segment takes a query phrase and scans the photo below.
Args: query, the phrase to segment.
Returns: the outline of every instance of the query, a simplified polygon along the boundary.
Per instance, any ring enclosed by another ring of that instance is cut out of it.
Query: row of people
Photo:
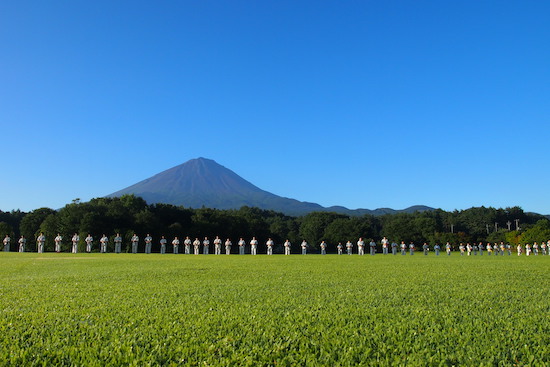
[[[459,244],[458,249],[461,255],[483,255],[485,249],[488,255],[494,254],[498,255],[511,254],[511,245],[504,242],[484,245],[481,241],[479,244]],[[187,236],[181,243],[177,236],[171,242],[173,254],[178,254],[180,245],[183,245],[185,254],[199,255],[201,244],[203,248],[203,254],[208,254],[210,249],[210,241],[207,236],[202,241],[197,238],[193,241]],[[399,246],[396,242],[391,242],[385,237],[381,240],[382,254],[388,254],[390,250],[395,256],[400,248],[402,256],[408,252],[413,256],[416,250],[416,246],[412,241],[408,246],[403,240]],[[519,257],[525,251],[527,257],[532,253],[537,256],[539,252],[543,255],[550,255],[550,241],[539,245],[535,241],[533,245],[525,244],[525,248],[520,244],[515,248]],[[44,252],[46,239],[42,232],[36,239],[38,253]],[[120,253],[122,249],[122,238],[118,232],[114,239],[114,253]],[[104,234],[99,240],[101,253],[106,253],[109,243],[109,238]],[[138,235],[134,234],[131,239],[131,253],[137,253],[140,239]],[[77,253],[80,237],[76,232],[71,239],[72,244],[71,253]],[[222,240],[217,236],[213,241],[215,254],[222,254]],[[145,253],[151,253],[153,242],[152,237],[148,234],[144,239],[145,245]],[[254,236],[249,243],[251,255],[256,255],[258,250],[258,241]],[[92,252],[94,239],[90,233],[84,240],[86,244],[86,252]],[[364,255],[366,244],[362,237],[357,242],[357,254]],[[272,256],[275,243],[270,237],[266,242],[266,253]],[[56,252],[61,252],[63,237],[59,234],[54,238]],[[164,235],[159,240],[161,254],[166,253],[168,242]],[[25,252],[27,239],[22,235],[18,242],[20,252]],[[238,242],[239,254],[245,254],[246,241],[241,237]],[[291,254],[291,242],[287,239],[283,244],[285,256]],[[227,256],[231,253],[232,243],[229,238],[223,243]],[[377,243],[372,239],[368,245],[371,255],[376,254]],[[9,252],[11,240],[8,234],[3,241],[5,251]],[[345,248],[347,255],[353,254],[353,245],[351,241],[347,241]],[[306,255],[309,246],[305,239],[300,245],[302,254]],[[328,244],[323,240],[319,246],[322,254],[326,254]],[[344,245],[340,242],[336,247],[338,255],[344,254]],[[438,243],[432,248],[437,256],[441,253],[442,247]],[[425,242],[422,247],[423,253],[427,255],[431,247]],[[446,254],[450,255],[453,249],[448,241],[445,246]]]

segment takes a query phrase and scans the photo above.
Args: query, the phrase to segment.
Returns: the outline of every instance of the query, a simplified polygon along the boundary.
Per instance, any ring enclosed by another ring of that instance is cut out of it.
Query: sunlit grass
[[[1,314],[0,323],[0,364],[23,365],[164,365],[168,364],[217,365],[403,365],[548,365],[550,350],[550,297],[548,284],[550,257],[512,257],[408,256],[343,256],[329,255],[255,256],[91,254],[30,254],[0,253]]]

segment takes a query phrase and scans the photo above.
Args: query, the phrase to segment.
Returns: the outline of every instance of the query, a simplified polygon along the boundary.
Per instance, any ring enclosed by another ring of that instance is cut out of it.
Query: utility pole
[[[451,231],[451,233],[454,233],[454,224],[452,224],[450,225]]]
[[[519,231],[519,219],[515,219],[516,229],[516,231]]]
[[[495,232],[499,231],[498,230],[498,224],[499,223],[495,222]]]
[[[486,224],[486,229],[488,235],[489,233],[489,224]]]
[[[509,219],[506,224],[507,224],[508,230],[509,231],[511,231],[511,223]]]

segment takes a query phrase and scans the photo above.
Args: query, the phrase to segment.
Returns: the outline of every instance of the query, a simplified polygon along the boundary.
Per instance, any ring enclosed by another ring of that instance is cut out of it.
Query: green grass
[[[428,366],[474,365],[479,366],[550,365],[550,256],[527,257],[507,256],[499,257],[421,256],[345,256],[328,255],[256,256],[89,254],[32,254],[0,253],[0,288],[1,298],[0,335],[0,365],[151,365],[316,366],[395,365]]]

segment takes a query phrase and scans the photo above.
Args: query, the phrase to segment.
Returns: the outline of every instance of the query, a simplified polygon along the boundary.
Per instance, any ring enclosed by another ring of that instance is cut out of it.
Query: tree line
[[[105,233],[110,239],[110,246],[114,247],[113,239],[118,232],[124,238],[123,251],[128,249],[131,238],[135,232],[142,238],[148,233],[152,236],[157,247],[161,236],[171,239],[176,236],[181,237],[199,238],[219,236],[223,239],[230,238],[235,244],[241,236],[248,242],[254,236],[263,244],[270,236],[278,245],[289,239],[296,251],[303,239],[316,249],[323,239],[334,249],[338,242],[355,241],[360,237],[379,242],[382,236],[397,242],[404,241],[419,244],[426,242],[433,246],[437,243],[499,242],[503,241],[512,244],[550,241],[550,221],[545,216],[525,212],[519,207],[501,208],[479,207],[449,212],[439,209],[423,212],[390,214],[379,216],[366,215],[358,217],[331,212],[313,212],[297,218],[273,211],[244,206],[237,210],[222,210],[207,208],[194,209],[166,204],[148,204],[141,198],[130,194],[117,198],[96,198],[83,203],[76,199],[59,210],[40,208],[27,213],[19,211],[0,212],[0,233],[2,237],[8,234],[15,240],[22,235],[28,239],[27,245],[30,250],[36,250],[36,238],[42,232],[46,237],[46,251],[54,251],[54,238],[60,233],[64,238],[62,251],[69,251],[71,235],[78,233],[82,242],[80,246],[85,247],[84,239],[90,232],[97,240]]]

